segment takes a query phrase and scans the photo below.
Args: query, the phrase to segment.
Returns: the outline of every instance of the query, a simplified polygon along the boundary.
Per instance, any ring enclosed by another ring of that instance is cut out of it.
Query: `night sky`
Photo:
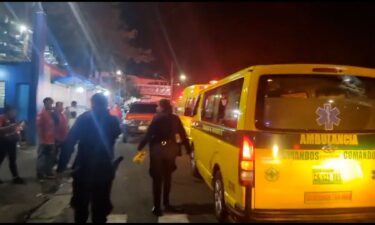
[[[375,67],[375,61],[374,54],[375,4],[367,3],[276,3],[185,3],[124,3],[125,19],[127,24],[139,30],[139,36],[136,42],[146,48],[152,48],[156,59],[152,64],[135,66],[130,70],[139,71],[146,74],[159,73],[168,77],[170,64],[173,59],[173,53],[169,50],[167,42],[162,30],[162,23],[165,28],[181,72],[185,73],[193,83],[206,82],[212,79],[218,79],[251,65],[283,63],[322,63],[354,65],[358,66]],[[158,22],[158,13],[162,22]]]

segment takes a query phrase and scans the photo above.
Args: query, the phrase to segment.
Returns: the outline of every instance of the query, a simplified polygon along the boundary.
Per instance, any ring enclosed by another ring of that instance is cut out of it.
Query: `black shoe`
[[[169,205],[165,205],[164,208],[164,210],[167,212],[179,213],[183,213],[183,210],[179,208],[175,207],[172,206],[168,204]]]
[[[162,210],[155,207],[153,207],[152,210],[152,212],[154,215],[159,217],[163,215]]]
[[[18,177],[14,177],[16,178],[13,178],[13,183],[16,184],[25,184],[25,182],[22,178]]]

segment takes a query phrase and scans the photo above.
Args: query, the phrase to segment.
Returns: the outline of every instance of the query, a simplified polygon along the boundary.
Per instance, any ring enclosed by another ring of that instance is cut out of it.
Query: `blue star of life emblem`
[[[316,110],[316,114],[320,117],[317,119],[316,120],[319,126],[325,125],[325,130],[333,130],[334,126],[333,125],[339,126],[341,119],[337,117],[340,113],[339,109],[336,107],[332,108],[331,104],[324,104],[324,108],[320,107]]]

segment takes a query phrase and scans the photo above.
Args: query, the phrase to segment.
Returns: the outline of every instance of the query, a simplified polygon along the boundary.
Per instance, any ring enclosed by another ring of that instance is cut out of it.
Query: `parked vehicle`
[[[155,103],[147,103],[137,102],[130,105],[129,110],[126,114],[122,124],[123,136],[123,142],[126,143],[129,137],[138,136],[144,134],[145,134],[152,119],[156,113],[157,104]]]

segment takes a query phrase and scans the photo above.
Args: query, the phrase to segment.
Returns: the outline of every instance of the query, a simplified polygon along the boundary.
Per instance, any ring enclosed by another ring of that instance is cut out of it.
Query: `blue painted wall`
[[[29,143],[34,144],[35,136],[36,134],[35,127],[29,125],[35,120],[34,115],[30,111],[30,105],[36,105],[34,104],[30,104],[29,100],[29,96],[36,95],[35,91],[33,91],[29,88],[29,93],[23,93],[18,97],[17,89],[20,84],[25,84],[30,85],[32,80],[31,67],[31,63],[27,62],[23,63],[18,63],[0,64],[0,80],[5,81],[5,103],[17,107],[22,111],[19,115],[18,119],[25,120],[26,118],[26,124],[28,125],[26,128],[26,139]],[[25,107],[20,107],[21,102],[29,102],[25,113]],[[3,113],[4,109],[0,107],[0,113]]]
[[[0,80],[6,82],[5,85],[5,103],[10,105],[17,106],[17,85],[23,83],[30,83],[31,79],[31,63],[25,62],[27,63],[18,63],[0,64]],[[0,108],[0,113],[2,113],[4,108]]]

